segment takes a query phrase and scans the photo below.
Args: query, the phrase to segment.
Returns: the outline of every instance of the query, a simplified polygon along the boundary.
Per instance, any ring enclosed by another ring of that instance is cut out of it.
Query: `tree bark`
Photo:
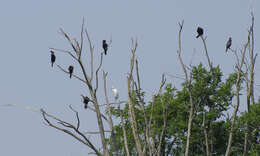
[[[249,39],[245,45],[244,46],[244,50],[243,48],[242,54],[241,63],[236,65],[238,71],[237,72],[236,89],[236,101],[237,99],[236,103],[235,108],[232,115],[231,127],[230,129],[228,142],[227,147],[225,154],[225,156],[229,156],[231,151],[232,141],[234,125],[236,120],[237,114],[238,109],[240,104],[240,97],[241,77],[242,67],[244,63],[245,53],[249,43]]]
[[[178,37],[178,41],[179,41],[178,43],[179,47],[178,45],[178,49],[177,51],[178,55],[183,71],[185,75],[185,78],[187,87],[189,94],[189,98],[190,108],[188,124],[187,137],[185,152],[185,156],[189,156],[189,147],[190,141],[191,131],[193,116],[194,109],[194,105],[192,97],[192,94],[191,81],[188,76],[188,74],[182,59],[181,56],[181,34],[184,22],[183,20],[182,23],[179,23],[179,28],[180,26]]]

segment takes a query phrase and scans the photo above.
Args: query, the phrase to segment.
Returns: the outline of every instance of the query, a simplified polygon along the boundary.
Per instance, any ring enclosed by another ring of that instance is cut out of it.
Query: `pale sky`
[[[57,67],[51,69],[49,47],[53,47],[67,50],[70,48],[67,41],[58,33],[59,28],[63,28],[68,33],[74,37],[79,37],[82,18],[85,17],[88,30],[96,50],[96,58],[102,50],[102,40],[112,38],[112,45],[104,59],[103,69],[109,73],[107,82],[108,84],[110,100],[114,100],[110,89],[112,85],[119,89],[120,100],[125,100],[127,96],[126,83],[126,74],[129,70],[129,61],[131,42],[131,38],[137,38],[139,45],[137,51],[137,56],[139,60],[143,89],[148,93],[147,101],[156,92],[159,85],[162,73],[167,73],[173,75],[183,75],[177,56],[177,44],[178,22],[185,20],[182,37],[183,49],[183,59],[187,65],[191,59],[194,66],[202,61],[207,68],[206,59],[204,55],[202,41],[195,38],[197,26],[204,27],[204,32],[207,37],[207,44],[210,57],[214,65],[219,65],[226,76],[234,70],[235,57],[232,53],[225,54],[225,45],[230,35],[233,40],[232,49],[240,49],[247,39],[247,31],[251,22],[250,12],[253,11],[255,16],[255,53],[260,51],[258,38],[260,34],[259,26],[260,22],[260,0],[220,0],[216,1],[200,0],[193,1],[183,0],[166,0],[162,1],[150,0],[139,0],[125,1],[113,0],[109,1],[69,0],[58,1],[48,0],[41,1],[31,0],[16,1],[12,0],[0,0],[0,43],[1,47],[0,60],[1,77],[0,86],[0,122],[1,126],[0,133],[0,155],[13,156],[17,155],[36,156],[56,155],[69,156],[85,156],[90,150],[85,146],[79,143],[71,137],[45,125],[40,114],[22,108],[27,106],[37,109],[42,108],[58,117],[71,121],[75,121],[75,116],[68,108],[69,103],[79,111],[82,122],[82,128],[91,131],[96,130],[97,126],[94,113],[83,109],[80,94],[88,94],[87,88],[74,78],[70,80],[68,75],[60,71]],[[56,53],[57,63],[67,68],[72,63],[75,67],[75,73],[80,74],[80,70],[70,58],[62,53]],[[175,78],[167,77],[168,82],[178,86],[181,81]],[[256,64],[256,84],[260,84],[259,80],[259,60]],[[98,97],[102,103],[104,99],[103,92],[99,90]],[[98,137],[90,137],[97,145],[101,142]],[[15,104],[22,107],[2,107],[7,104]],[[260,87],[255,91],[257,98],[260,94]],[[101,80],[100,86],[104,86]],[[195,52],[194,58],[191,55]]]

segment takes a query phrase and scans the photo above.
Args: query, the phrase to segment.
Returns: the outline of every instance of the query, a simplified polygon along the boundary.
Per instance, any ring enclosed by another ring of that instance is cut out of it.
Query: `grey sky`
[[[88,93],[82,83],[74,79],[70,80],[68,76],[56,68],[51,69],[49,47],[69,49],[67,42],[58,32],[58,28],[63,28],[66,32],[75,37],[79,37],[82,18],[85,17],[89,33],[96,50],[96,57],[101,51],[102,40],[112,38],[113,42],[104,61],[103,69],[109,73],[108,80],[109,89],[113,85],[118,88],[121,101],[126,97],[126,74],[129,68],[129,62],[131,38],[137,38],[139,45],[137,52],[141,68],[143,88],[149,96],[157,90],[162,73],[183,75],[176,55],[177,43],[178,21],[185,20],[182,37],[184,62],[189,63],[194,51],[193,64],[206,63],[201,41],[195,38],[197,26],[202,26],[207,37],[207,44],[210,57],[215,65],[220,64],[225,76],[233,71],[235,59],[231,53],[225,54],[225,43],[231,35],[233,40],[232,49],[239,49],[247,38],[247,30],[251,22],[250,12],[253,11],[255,15],[255,30],[256,42],[255,51],[259,52],[259,41],[260,31],[258,26],[260,22],[260,0],[220,0],[216,1],[200,0],[192,1],[184,0],[180,1],[172,0],[159,1],[151,0],[143,0],[121,1],[117,0],[109,1],[71,0],[55,1],[47,0],[43,1],[27,0],[20,1],[10,0],[0,0],[0,43],[1,47],[0,60],[1,77],[0,86],[0,104],[16,104],[20,106],[29,106],[37,109],[43,108],[59,117],[72,121],[75,116],[67,109],[70,103],[79,111],[87,130],[96,129],[94,113],[84,110],[79,95]],[[20,108],[0,107],[0,155],[22,155],[33,156],[58,155],[69,156],[73,155],[84,156],[89,150],[69,136],[55,130],[44,125],[40,114],[25,110]],[[57,62],[67,68],[71,64],[76,64],[70,58],[61,53],[56,53]],[[256,66],[256,82],[259,83],[259,60]],[[181,81],[168,77],[168,81],[178,85]],[[99,93],[100,102],[104,100],[102,90]],[[75,72],[80,74],[76,65]],[[112,101],[112,94],[110,90],[109,94]],[[255,95],[260,95],[258,90]]]

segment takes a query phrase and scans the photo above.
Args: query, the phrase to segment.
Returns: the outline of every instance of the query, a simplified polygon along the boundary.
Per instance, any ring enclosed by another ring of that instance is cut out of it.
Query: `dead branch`
[[[84,134],[100,134],[100,132],[96,132],[92,131],[94,132],[87,131],[89,132],[84,132]],[[106,130],[103,132],[110,133],[111,133],[111,130]]]
[[[132,42],[133,46],[131,50],[132,54],[130,61],[130,72],[128,76],[127,77],[128,92],[129,106],[129,110],[130,122],[136,146],[139,156],[143,156],[144,154],[142,150],[142,147],[138,133],[137,127],[136,118],[134,110],[134,102],[132,98],[133,84],[133,74],[132,76],[134,66],[135,54],[137,46],[137,41],[132,40]]]
[[[137,97],[139,100],[141,104],[141,110],[143,111],[145,123],[145,135],[144,133],[146,143],[144,144],[143,148],[143,152],[144,154],[147,146],[148,146],[149,151],[149,155],[151,156],[152,154],[152,149],[149,138],[150,138],[148,125],[148,121],[145,108],[145,102],[143,98],[141,96],[141,86],[139,72],[138,59],[134,59],[136,60],[135,62],[137,83],[137,85],[134,81],[136,89]]]
[[[202,127],[204,132],[205,142],[206,148],[206,152],[207,156],[210,156],[209,146],[208,139],[208,133],[207,129],[205,125],[205,112],[203,112],[203,120]]]
[[[68,50],[64,50],[55,48],[50,48],[48,49],[53,50],[57,52],[57,51],[60,52],[66,53],[70,55],[73,59],[77,60],[76,56],[73,55],[71,51]]]
[[[179,76],[166,73],[164,74],[170,77],[179,79],[184,80],[186,79],[184,78]]]
[[[191,132],[192,121],[193,119],[194,105],[192,97],[192,96],[191,79],[189,79],[188,74],[182,59],[181,56],[181,34],[184,22],[183,20],[182,23],[179,23],[179,27],[178,42],[178,49],[177,51],[179,60],[181,64],[183,71],[185,75],[186,82],[188,91],[189,93],[190,105],[190,109],[188,125],[187,139],[186,143],[185,156],[188,156],[189,154],[189,148]]]
[[[116,105],[126,103],[128,103],[128,101],[120,101],[116,102],[111,102],[108,104],[105,103],[105,104],[98,105],[102,107],[103,106],[112,105]]]
[[[87,36],[89,47],[91,58],[90,63],[91,67],[91,71],[90,80],[91,82],[93,78],[94,64],[94,58],[93,57],[94,53],[93,55],[94,51],[94,46],[92,46],[92,45],[89,34],[88,35],[87,27],[85,30],[86,37]]]
[[[73,38],[74,44],[68,34],[67,34],[62,30],[64,29],[60,29],[60,31],[68,41],[73,49],[77,56],[77,62],[79,63],[80,67],[81,70],[85,79],[85,84],[87,84],[92,100],[93,104],[95,108],[94,110],[96,113],[98,124],[99,129],[100,133],[101,143],[102,141],[102,146],[104,153],[105,156],[108,156],[109,154],[107,147],[107,145],[104,132],[104,128],[102,118],[106,118],[101,113],[99,107],[98,101],[96,95],[96,93],[93,88],[92,81],[92,77],[89,77],[86,70],[85,66],[83,64],[81,56],[80,58],[81,52],[79,51],[82,51],[81,47],[75,38],[74,40]],[[93,56],[93,48],[91,45],[90,39],[86,30],[85,28],[85,30],[91,49],[90,48],[91,58],[91,73],[93,77],[93,61],[94,63]],[[81,33],[82,39],[81,37],[82,43],[80,44],[83,44],[83,33],[84,21],[83,21]],[[97,72],[98,74],[98,71]]]
[[[123,118],[122,111],[120,107],[120,103],[118,101],[118,109],[120,114],[120,118],[122,126],[124,141],[124,145],[126,152],[127,156],[130,156],[128,145],[127,137],[125,127],[124,119]]]
[[[244,64],[244,61],[246,50],[248,47],[250,41],[248,40],[246,44],[244,46],[242,52],[241,50],[242,55],[241,62],[239,63],[237,63],[237,67],[238,71],[237,71],[236,88],[236,103],[235,108],[232,115],[231,127],[230,129],[228,143],[226,151],[225,156],[229,156],[230,154],[231,147],[232,143],[232,139],[234,126],[237,115],[238,110],[240,103],[240,96],[241,78],[242,68]]]
[[[116,153],[115,155],[118,156],[119,152],[117,151],[119,151],[118,146],[116,141],[116,137],[114,131],[113,121],[112,118],[111,107],[109,103],[107,92],[107,87],[106,83],[107,85],[106,81],[107,73],[104,72],[104,71],[103,69],[103,74],[104,88],[105,99],[107,104],[108,114],[109,119],[108,121],[111,132],[112,141],[114,148],[114,149]],[[103,53],[101,53],[101,56],[103,56]]]
[[[101,113],[100,112],[101,117],[106,121],[108,122],[108,120],[106,116]],[[95,108],[92,108],[92,107],[88,105],[87,108],[91,110],[96,113],[96,112]]]
[[[98,73],[102,65],[103,59],[103,53],[101,53],[101,56],[100,63],[96,71],[96,87],[94,91],[96,95],[96,93],[98,88]]]
[[[70,38],[68,34],[64,32],[62,28],[60,28],[60,31],[63,36],[64,34],[64,36],[67,40],[73,49],[77,56],[79,56],[79,53],[77,49]]]
[[[79,59],[81,59],[81,56],[83,47],[84,37],[83,33],[85,21],[83,16],[83,20],[81,28],[81,39],[80,46],[78,46],[79,48]]]
[[[61,131],[70,135],[80,142],[84,144],[93,150],[98,156],[102,156],[102,155],[98,150],[91,142],[83,133],[79,131],[79,129],[73,125],[56,117],[52,115],[47,113],[47,112],[42,109],[40,109],[40,113],[41,112],[43,117],[45,121],[49,126]],[[61,125],[68,128],[71,128],[75,133],[67,129],[62,128],[52,123],[47,117],[51,118],[52,119]],[[79,136],[75,135],[78,134]],[[82,138],[78,137],[81,136]]]
[[[254,16],[252,12],[251,15],[251,21],[252,21],[248,34],[248,39],[249,43],[248,48],[249,55],[250,65],[247,65],[247,70],[249,70],[249,76],[247,73],[246,77],[247,97],[247,109],[249,113],[250,111],[250,105],[254,104],[255,103],[254,98],[254,78],[255,62],[257,55],[258,54],[254,55]],[[244,141],[244,147],[243,156],[247,156],[248,155],[249,145],[250,144],[249,140],[252,129],[249,126],[248,121],[246,121],[246,129]]]
[[[76,129],[78,130],[80,126],[80,121],[78,113],[79,114],[70,104],[69,107],[76,115],[77,121],[77,125]]]
[[[159,144],[157,148],[157,155],[160,156],[161,152],[162,141],[164,136],[167,122],[168,112],[168,105],[169,105],[167,102],[165,106],[163,103],[163,127],[160,135]],[[161,102],[162,104],[162,100],[161,98]]]
[[[56,64],[59,69],[67,74],[69,74],[69,72],[62,67],[60,65]],[[86,81],[81,78],[78,76],[74,74],[71,75],[76,78],[86,84]]]
[[[206,38],[205,38],[202,36],[200,36],[203,42],[204,48],[206,55],[207,59],[211,72],[213,72],[213,67],[209,57],[207,48],[206,43]]]

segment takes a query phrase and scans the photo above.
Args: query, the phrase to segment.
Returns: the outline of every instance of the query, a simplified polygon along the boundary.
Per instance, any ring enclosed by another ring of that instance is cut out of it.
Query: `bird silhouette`
[[[53,51],[51,49],[50,53],[51,51],[51,64],[53,68],[53,65],[56,59],[56,56],[55,56]]]
[[[68,69],[70,76],[71,79],[72,75],[74,68],[71,64]]]
[[[229,50],[232,44],[232,38],[230,36],[226,44],[226,53],[228,50],[228,48]]]
[[[108,47],[108,43],[107,45],[106,40],[103,40],[103,47],[105,55],[107,54]]]
[[[89,97],[81,95],[83,99],[84,107],[86,110],[88,106],[88,104],[91,100],[90,101]]]
[[[203,29],[200,27],[198,27],[197,30],[198,35],[195,37],[197,38],[202,35],[203,35]]]

